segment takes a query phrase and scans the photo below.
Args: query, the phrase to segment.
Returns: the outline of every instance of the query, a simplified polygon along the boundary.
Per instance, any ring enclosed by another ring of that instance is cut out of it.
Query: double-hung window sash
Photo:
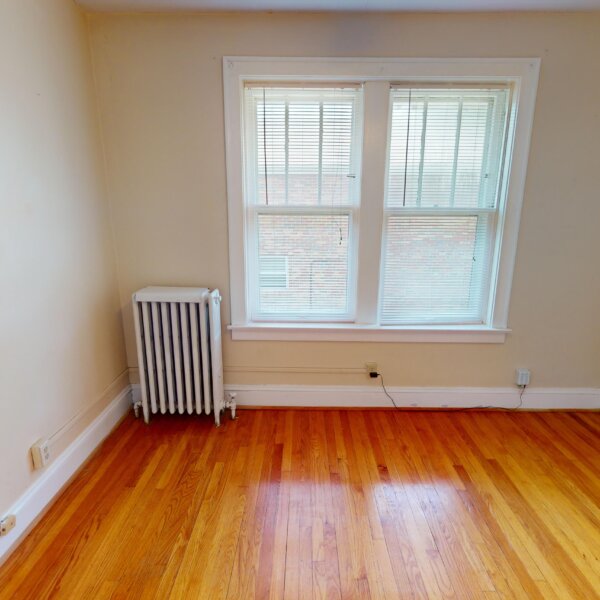
[[[391,89],[387,176],[384,210],[384,224],[379,319],[382,325],[481,324],[488,320],[492,266],[496,238],[508,102],[510,90],[508,86],[456,88],[444,87],[419,88],[398,86]]]
[[[248,297],[252,320],[296,321],[301,320],[352,321],[354,316],[356,246],[355,235],[359,206],[361,87],[352,85],[317,86],[247,83],[244,92],[246,249],[248,281]]]

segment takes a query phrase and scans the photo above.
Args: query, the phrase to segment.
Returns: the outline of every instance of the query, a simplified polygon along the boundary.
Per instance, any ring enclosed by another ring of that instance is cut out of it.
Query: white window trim
[[[540,58],[494,59],[402,59],[223,57],[223,68],[229,235],[231,330],[233,339],[256,340],[389,341],[502,343],[508,332],[508,316],[521,210],[522,206],[540,63]],[[512,159],[505,173],[505,200],[499,212],[500,225],[496,241],[498,245],[492,274],[491,321],[487,326],[460,326],[386,327],[372,325],[376,318],[379,272],[371,266],[380,262],[381,242],[378,247],[372,242],[382,237],[381,209],[369,210],[369,202],[382,202],[385,184],[386,147],[375,141],[386,137],[390,82],[446,81],[500,83],[511,82],[514,86],[511,114],[511,133],[508,141]],[[245,243],[243,144],[242,128],[243,86],[246,81],[354,81],[375,83],[365,87],[364,122],[370,121],[370,126],[364,130],[361,194],[356,323],[253,323],[250,319],[246,280],[247,262]],[[359,247],[365,238],[371,240],[368,249]]]

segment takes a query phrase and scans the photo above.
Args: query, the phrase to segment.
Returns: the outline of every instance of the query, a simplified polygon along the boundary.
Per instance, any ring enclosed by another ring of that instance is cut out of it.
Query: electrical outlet
[[[0,520],[0,536],[4,536],[8,534],[16,525],[16,515],[7,515],[7,516]]]
[[[373,362],[368,362],[364,364],[366,365],[365,366],[367,373],[368,374],[375,372],[377,372],[377,363]]]
[[[35,470],[36,469],[41,469],[50,461],[51,457],[48,439],[39,439],[31,448],[31,453]]]
[[[515,384],[520,387],[524,387],[530,384],[530,376],[531,374],[529,369],[521,368],[517,368],[515,375]]]

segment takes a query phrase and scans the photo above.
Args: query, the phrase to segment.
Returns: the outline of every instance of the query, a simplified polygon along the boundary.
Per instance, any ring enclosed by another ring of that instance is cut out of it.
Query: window
[[[492,254],[497,221],[499,188],[502,172],[502,154],[507,126],[509,86],[489,90],[484,87],[463,90],[442,86],[434,89],[415,87],[392,89],[390,99],[391,111],[387,169],[387,188],[385,200],[385,228],[382,258],[384,266],[381,306],[381,323],[388,324],[464,323],[485,324],[489,298]]]
[[[246,197],[248,253],[248,289],[253,320],[329,320],[351,319],[353,308],[353,261],[355,255],[353,225],[358,207],[356,177],[359,166],[359,126],[361,90],[355,85],[351,87],[308,88],[291,85],[284,87],[250,84],[245,87],[245,137]],[[286,285],[273,287],[271,277],[264,278],[265,267],[278,258],[286,262]]]
[[[295,339],[411,341],[503,341],[508,329],[508,307],[539,61],[534,59],[439,61],[310,59],[224,59],[229,203],[232,328],[234,339]]]

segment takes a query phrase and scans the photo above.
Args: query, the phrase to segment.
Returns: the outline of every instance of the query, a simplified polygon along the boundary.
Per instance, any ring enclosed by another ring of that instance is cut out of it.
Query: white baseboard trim
[[[29,531],[59,493],[97,447],[115,427],[131,407],[131,386],[127,383],[106,407],[60,455],[46,467],[44,471],[17,501],[5,514],[14,514],[18,517],[16,527],[6,536],[0,539],[0,565],[4,562],[11,552]]]
[[[392,407],[392,403],[380,386],[326,386],[292,385],[255,385],[229,384],[224,387],[229,392],[235,392],[238,406],[291,407],[337,407],[341,408],[372,407]],[[516,408],[519,404],[519,390],[515,388],[484,388],[464,387],[444,388],[424,387],[416,388],[388,387],[387,389],[398,407],[407,408],[471,408],[479,406],[492,406],[502,408]],[[600,388],[527,388],[523,394],[521,410],[600,410]]]

